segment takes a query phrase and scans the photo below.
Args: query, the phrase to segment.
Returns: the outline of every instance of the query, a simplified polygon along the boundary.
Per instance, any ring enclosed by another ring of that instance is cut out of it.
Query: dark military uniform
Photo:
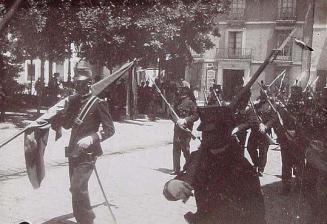
[[[265,210],[263,197],[261,192],[259,179],[253,170],[251,165],[243,156],[241,147],[231,135],[233,121],[231,117],[234,114],[226,108],[218,107],[207,107],[200,109],[200,113],[201,123],[198,130],[202,131],[202,141],[200,150],[193,152],[189,161],[186,166],[186,173],[181,174],[175,178],[185,182],[194,188],[194,194],[197,206],[197,210],[196,214],[188,213],[184,217],[189,223],[202,224],[265,224]],[[169,187],[168,181],[164,190],[164,194],[168,200],[173,200],[170,189],[175,189]]]
[[[190,145],[191,136],[189,132],[183,129],[176,124],[175,124],[174,128],[173,147],[173,168],[176,173],[180,172],[180,159],[181,153],[182,151],[186,161],[186,163],[189,158],[190,154]],[[179,118],[187,120],[186,121],[186,126],[189,130],[193,130],[193,125],[196,120],[198,120],[198,117],[196,109],[196,103],[188,96],[184,96],[176,106],[175,106],[177,114],[178,114]]]
[[[315,106],[313,114],[313,128],[311,129],[310,136],[311,140],[306,149],[306,158],[307,162],[305,167],[304,176],[304,193],[308,201],[311,208],[311,218],[310,223],[315,224],[322,224],[327,223],[327,212],[326,214],[327,206],[327,150],[326,152],[327,144],[327,90],[326,87],[323,91],[322,96],[319,97],[315,103]]]
[[[266,133],[269,133],[272,126],[272,124],[270,121],[272,114],[271,108],[269,104],[266,99],[260,99],[260,101],[254,104],[254,109],[257,111],[249,110],[247,117],[251,129],[251,133],[249,137],[248,142],[247,149],[253,163],[254,167],[258,168],[258,172],[263,172],[265,168],[267,160],[267,154],[269,146],[269,142],[267,138],[264,134],[259,131],[259,124],[262,123],[266,125],[268,129],[267,129]],[[258,120],[257,116],[259,116],[263,121]]]
[[[103,154],[100,142],[108,138],[114,134],[114,125],[108,110],[108,106],[106,102],[96,97],[94,99],[94,103],[89,107],[90,109],[85,113],[85,117],[82,121],[77,119],[79,114],[86,104],[90,103],[90,95],[83,96],[73,95],[68,98],[67,107],[64,114],[59,119],[59,120],[64,128],[71,128],[71,135],[69,145],[66,149],[66,155],[69,161],[70,189],[72,196],[72,203],[74,216],[79,224],[92,224],[95,217],[91,207],[88,190],[88,182],[94,168],[96,157]],[[79,140],[90,135],[94,142],[87,148],[82,151],[78,148],[77,144]],[[103,130],[99,131],[100,123]]]
[[[291,189],[292,179],[292,172],[295,176],[296,180],[296,187],[299,188],[301,183],[302,179],[304,164],[304,151],[301,127],[297,124],[302,123],[303,117],[301,113],[303,109],[301,102],[302,98],[302,88],[294,85],[291,89],[291,95],[289,101],[285,108],[280,105],[277,108],[283,120],[283,127],[280,123],[277,118],[274,127],[280,146],[281,151],[282,165],[282,193],[285,194],[289,193]]]

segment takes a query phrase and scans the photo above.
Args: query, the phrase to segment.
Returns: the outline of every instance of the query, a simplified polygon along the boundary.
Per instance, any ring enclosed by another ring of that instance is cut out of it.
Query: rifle
[[[285,74],[286,70],[284,70],[271,82],[268,86],[268,90],[277,80],[278,79]]]
[[[255,115],[257,119],[260,123],[264,123],[263,122],[262,118],[258,115],[256,110],[251,100],[250,101],[250,105],[253,110]],[[276,145],[277,143],[270,137],[268,133],[266,133],[264,134],[268,141],[270,145]]]
[[[214,88],[213,91],[216,98],[219,105],[220,107],[222,105],[221,100],[220,101],[219,97],[216,92]]]
[[[174,116],[177,120],[180,119],[179,117],[173,108],[167,100],[162,93],[160,89],[156,84],[150,76],[149,78],[153,83],[157,91],[168,107],[173,114]],[[179,127],[184,130],[190,134],[192,139],[197,139],[197,138],[192,132],[189,128],[185,128]],[[176,122],[175,123],[176,125]]]
[[[296,31],[296,29],[295,27],[292,31],[282,43],[279,47],[278,49],[273,49],[269,55],[268,55],[264,61],[253,75],[249,81],[240,91],[235,97],[233,101],[231,102],[229,106],[233,108],[235,108],[239,101],[242,97],[251,87],[269,63],[273,62],[278,55],[290,40]]]
[[[272,108],[275,113],[276,113],[278,118],[281,125],[284,126],[283,121],[280,114],[274,106],[270,100],[269,96],[268,95],[259,82],[258,83],[258,84],[260,88],[265,95],[267,99],[267,101]]]

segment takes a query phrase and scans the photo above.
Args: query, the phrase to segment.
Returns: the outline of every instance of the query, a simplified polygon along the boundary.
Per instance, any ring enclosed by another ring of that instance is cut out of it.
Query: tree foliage
[[[192,61],[191,50],[201,53],[214,46],[210,39],[210,34],[218,34],[213,31],[216,25],[214,18],[219,14],[228,10],[229,0],[145,0],[141,1],[127,0],[28,0],[28,4],[24,4],[11,24],[9,31],[15,36],[16,44],[21,52],[15,52],[22,57],[26,59],[39,57],[40,58],[55,60],[62,60],[70,54],[69,49],[70,43],[74,43],[78,56],[91,62],[107,66],[111,68],[133,58],[139,58],[142,64],[146,65],[155,63],[158,58],[164,59],[167,54],[172,55],[173,58],[178,58],[185,63]],[[11,1],[6,0],[0,6],[7,10]]]

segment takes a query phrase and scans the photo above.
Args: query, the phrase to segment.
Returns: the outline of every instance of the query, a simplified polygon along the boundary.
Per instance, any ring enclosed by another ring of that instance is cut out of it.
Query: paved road
[[[116,123],[116,136],[103,143],[104,155],[97,162],[98,170],[113,211],[119,224],[154,224],[184,224],[183,215],[188,211],[196,211],[194,197],[185,204],[181,202],[168,202],[162,195],[163,184],[172,177],[168,174],[172,166],[172,123],[163,119],[156,122],[150,122],[143,120]],[[74,223],[71,206],[71,196],[69,190],[68,167],[64,157],[63,148],[69,138],[66,134],[59,142],[54,142],[52,132],[46,155],[47,166],[45,179],[40,189],[34,190],[31,186],[25,173],[22,143],[23,136],[3,149],[0,155],[1,162],[0,167],[0,223],[17,224],[22,221],[27,221],[33,224]],[[288,197],[278,196],[281,169],[280,160],[280,152],[270,150],[266,172],[260,180],[265,197],[267,222],[273,224],[293,223],[297,206],[298,194],[294,193]],[[95,177],[92,175],[89,185],[91,199],[97,216],[95,224],[110,223],[107,207],[103,205],[104,201]],[[0,140],[11,134],[17,128],[8,123],[0,125],[2,135]],[[196,149],[196,143],[192,142],[192,147]]]

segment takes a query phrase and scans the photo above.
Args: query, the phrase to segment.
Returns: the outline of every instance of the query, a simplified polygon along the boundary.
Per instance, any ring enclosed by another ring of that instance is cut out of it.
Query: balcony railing
[[[248,48],[217,48],[216,50],[216,54],[217,58],[222,59],[251,59],[252,57],[252,49]]]
[[[295,9],[295,7],[281,7],[280,9],[279,7],[278,14],[278,20],[296,20]]]
[[[233,8],[230,12],[228,18],[230,20],[244,20],[244,18],[245,14],[244,13],[245,9],[243,8]]]
[[[292,61],[292,56],[291,49],[283,49],[282,52],[280,52],[276,58],[277,61],[281,61],[288,62]]]

